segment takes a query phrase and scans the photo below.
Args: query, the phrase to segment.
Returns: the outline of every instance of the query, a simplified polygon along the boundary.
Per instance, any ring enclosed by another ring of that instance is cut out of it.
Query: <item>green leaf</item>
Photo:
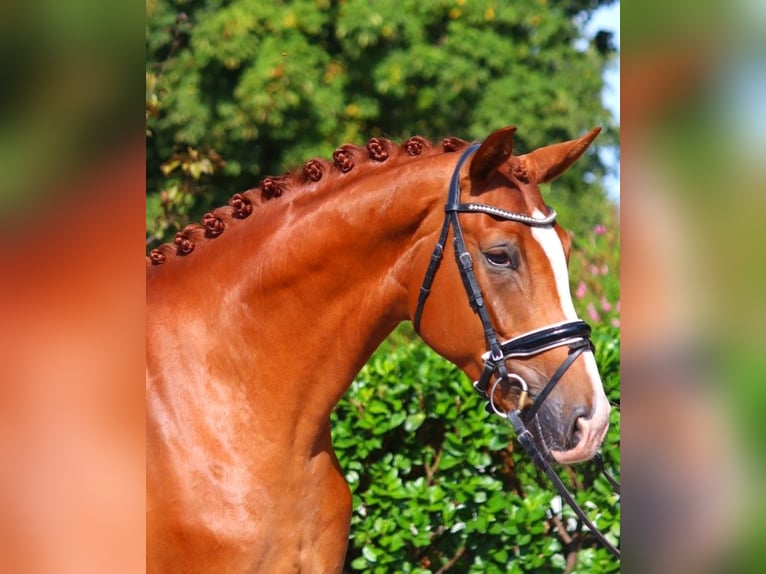
[[[426,414],[423,412],[417,412],[413,414],[406,417],[404,428],[406,432],[412,432],[418,429],[422,425],[426,418]]]
[[[377,562],[377,552],[370,546],[364,546],[362,549],[362,554],[364,558],[367,562],[373,563]]]

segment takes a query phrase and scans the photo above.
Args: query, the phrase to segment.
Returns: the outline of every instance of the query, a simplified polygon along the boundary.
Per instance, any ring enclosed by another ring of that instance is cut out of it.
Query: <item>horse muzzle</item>
[[[572,364],[582,355],[593,351],[593,345],[590,339],[591,327],[580,319],[556,324],[520,335],[501,344],[497,353],[486,352],[483,356],[484,368],[478,381],[474,382],[474,387],[480,395],[488,400],[487,410],[505,418],[509,414],[498,405],[499,389],[512,387],[516,401],[516,409],[521,419],[544,446],[550,443],[550,448],[545,448],[546,453],[559,463],[577,462],[592,457],[603,440],[608,426],[609,403],[595,389],[595,403],[589,412],[574,412],[571,422],[564,421],[568,428],[559,430],[561,435],[553,438],[544,436],[543,425],[552,426],[562,422],[550,420],[549,409],[541,409],[550,395]],[[525,378],[521,374],[508,372],[506,362],[537,356],[547,351],[563,347],[568,348],[568,354],[538,394],[534,394]],[[586,362],[586,370],[592,371],[592,377],[599,378],[592,355],[583,357]]]

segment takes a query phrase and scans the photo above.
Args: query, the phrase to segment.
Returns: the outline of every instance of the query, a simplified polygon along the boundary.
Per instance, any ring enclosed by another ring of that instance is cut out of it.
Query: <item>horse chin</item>
[[[578,444],[575,448],[563,451],[552,450],[548,452],[555,462],[562,464],[572,464],[585,461],[591,459],[596,454],[597,450],[588,448],[581,444]]]

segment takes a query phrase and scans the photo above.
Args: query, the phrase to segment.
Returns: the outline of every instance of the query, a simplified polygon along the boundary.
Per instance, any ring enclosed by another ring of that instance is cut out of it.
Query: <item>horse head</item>
[[[513,126],[496,131],[481,144],[467,149],[455,168],[441,233],[434,251],[424,247],[421,261],[428,269],[419,291],[410,293],[415,327],[427,343],[477,381],[475,385],[498,414],[518,412],[546,456],[564,464],[593,458],[607,431],[610,408],[597,369],[589,336],[590,328],[577,318],[570,291],[567,264],[571,243],[568,233],[555,222],[555,212],[545,204],[539,186],[563,174],[585,151],[601,130],[595,129],[576,140],[546,146],[523,155],[513,155]]]

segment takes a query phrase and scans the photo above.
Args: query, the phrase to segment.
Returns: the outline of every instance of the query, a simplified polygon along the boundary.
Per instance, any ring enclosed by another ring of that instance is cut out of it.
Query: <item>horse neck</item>
[[[445,162],[431,159],[392,169],[368,172],[341,184],[326,197],[299,196],[284,216],[283,224],[267,244],[258,250],[258,258],[267,254],[268,268],[263,268],[249,295],[256,305],[270,307],[266,302],[270,301],[292,320],[278,322],[286,328],[285,339],[294,338],[298,327],[306,346],[317,346],[315,353],[324,354],[330,362],[337,362],[342,355],[347,355],[347,369],[340,378],[349,382],[381,341],[400,322],[409,318],[408,297],[413,275],[421,276],[423,269],[413,274],[413,261],[423,239],[436,233],[442,217],[441,205],[445,200],[449,168]],[[417,182],[412,176],[412,170],[418,170]]]
[[[449,175],[457,156],[453,154],[442,154],[412,159],[394,166],[370,166],[367,171],[338,177],[333,188],[314,193],[296,190],[292,198],[286,195],[263,204],[243,223],[210,242],[210,249],[199,250],[199,263],[209,269],[198,279],[199,311],[206,315],[207,342],[216,341],[207,356],[207,363],[228,364],[231,375],[256,378],[254,400],[269,405],[268,397],[281,396],[283,410],[326,418],[372,352],[398,323],[409,318],[409,301],[414,281],[421,282],[423,271],[414,262],[423,249],[431,250],[441,222]]]

